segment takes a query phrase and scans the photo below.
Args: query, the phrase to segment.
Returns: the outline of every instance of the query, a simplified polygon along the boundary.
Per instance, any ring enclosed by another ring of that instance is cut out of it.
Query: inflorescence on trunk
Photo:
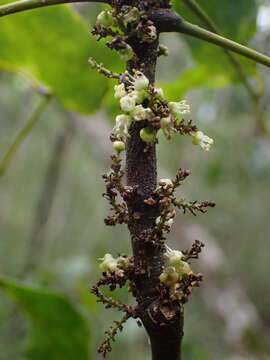
[[[118,101],[122,113],[116,116],[115,125],[110,136],[114,151],[111,157],[111,165],[109,171],[103,175],[106,189],[103,195],[109,202],[111,213],[105,219],[105,224],[111,226],[126,224],[130,232],[133,256],[119,254],[116,258],[107,252],[100,260],[100,267],[103,271],[101,279],[90,289],[107,308],[113,307],[124,314],[121,320],[115,322],[106,333],[105,339],[98,350],[105,356],[111,349],[111,343],[129,318],[134,318],[144,325],[150,339],[153,360],[180,360],[180,347],[183,334],[183,304],[187,302],[193,288],[199,286],[203,278],[202,274],[195,274],[190,265],[190,260],[197,259],[204,245],[197,239],[189,250],[171,250],[166,243],[166,238],[169,233],[178,210],[184,213],[188,211],[194,215],[206,212],[207,208],[216,205],[211,201],[189,201],[177,198],[175,191],[187,178],[190,174],[188,170],[179,169],[174,178],[157,180],[156,157],[156,148],[159,136],[164,136],[168,141],[176,134],[190,137],[192,144],[199,145],[204,151],[209,151],[213,143],[212,139],[199,130],[192,120],[187,118],[190,113],[190,106],[185,100],[174,102],[165,99],[163,90],[154,86],[157,56],[168,55],[168,49],[159,43],[159,27],[162,27],[160,19],[167,21],[170,5],[167,0],[131,1],[115,0],[111,3],[112,9],[101,11],[92,32],[99,39],[110,37],[106,44],[111,49],[117,51],[128,69],[122,73],[115,73],[90,58],[89,64],[103,75],[118,82],[114,87],[114,96]],[[107,285],[111,291],[126,285],[136,300],[136,307],[129,306],[104,295],[100,288]],[[126,150],[126,164],[123,165],[122,155]]]

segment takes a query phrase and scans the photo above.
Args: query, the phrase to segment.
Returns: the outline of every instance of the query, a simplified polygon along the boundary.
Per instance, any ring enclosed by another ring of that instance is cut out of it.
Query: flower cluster
[[[165,266],[159,278],[161,283],[165,286],[170,300],[178,300],[182,302],[186,302],[194,286],[199,286],[202,279],[202,274],[194,274],[190,266],[187,262],[187,256],[178,250],[173,250],[166,246],[166,250],[164,254]]]
[[[192,273],[190,266],[187,262],[183,260],[184,256],[182,252],[177,250],[171,250],[166,244],[166,251],[164,255],[165,261],[165,267],[159,278],[162,283],[168,288],[172,290],[171,293],[175,293],[180,288],[180,284],[182,280]]]
[[[182,136],[186,134],[191,136],[194,145],[199,145],[208,152],[214,141],[202,132],[197,130],[197,126],[193,125],[191,120],[185,121],[182,117],[190,113],[190,106],[185,99],[178,102],[169,102],[164,99],[164,94],[162,88],[155,88],[150,84],[148,79],[141,71],[135,71],[133,75],[127,72],[122,75],[122,82],[114,87],[114,97],[119,100],[120,107],[123,113],[116,116],[115,125],[113,131],[126,137],[129,137],[129,128],[133,121],[139,121],[146,120],[148,124],[140,130],[140,136],[143,141],[151,145],[156,142],[158,132],[161,130],[166,138],[170,139],[173,133],[180,133]]]
[[[116,99],[119,99],[120,107],[123,112],[122,114],[116,116],[115,123],[114,131],[129,137],[128,130],[132,122],[132,121],[136,121],[149,120],[153,117],[153,113],[151,109],[142,105],[145,99],[149,99],[150,97],[148,90],[149,85],[149,81],[143,73],[139,71],[135,71],[134,75],[127,73],[125,74],[127,79],[128,85],[124,85],[124,83],[119,84],[114,87],[115,94],[114,95]]]
[[[118,276],[122,276],[124,275],[124,271],[128,269],[130,262],[128,257],[124,256],[120,256],[116,258],[114,258],[111,254],[107,253],[108,254],[105,254],[103,258],[101,258],[97,259],[101,262],[99,266],[103,271],[114,273]]]

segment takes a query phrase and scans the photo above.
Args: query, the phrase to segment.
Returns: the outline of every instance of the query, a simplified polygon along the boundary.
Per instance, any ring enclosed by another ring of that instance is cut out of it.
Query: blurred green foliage
[[[0,288],[19,303],[22,310],[28,317],[31,323],[30,333],[27,339],[26,352],[26,358],[31,359],[46,359],[57,360],[61,358],[72,360],[78,358],[83,360],[90,359],[89,354],[89,333],[84,318],[68,300],[65,296],[47,291],[24,286],[4,278],[0,278]],[[67,342],[67,332],[69,339]]]
[[[108,79],[100,76],[95,70],[91,69],[87,61],[88,57],[92,56],[99,61],[106,60],[107,64],[112,64],[114,69],[118,69],[120,64],[117,55],[111,51],[101,42],[97,42],[90,34],[90,27],[81,16],[69,7],[65,6],[44,8],[8,17],[1,19],[0,26],[1,37],[0,42],[1,51],[0,56],[0,67],[10,70],[20,72],[35,86],[41,85],[49,88],[52,93],[70,110],[86,113],[92,112],[98,108],[107,88]]]

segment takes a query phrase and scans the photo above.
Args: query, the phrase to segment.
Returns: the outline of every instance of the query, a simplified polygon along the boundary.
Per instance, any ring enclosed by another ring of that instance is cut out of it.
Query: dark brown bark
[[[137,270],[137,275],[135,281],[139,315],[150,338],[153,360],[181,360],[180,347],[183,334],[183,308],[178,304],[164,305],[162,301],[158,288],[160,282],[159,278],[164,262],[163,251],[161,247],[149,244],[139,238],[143,231],[151,229],[155,226],[155,219],[159,214],[157,206],[151,206],[146,204],[144,200],[150,197],[155,189],[157,184],[156,148],[153,146],[147,151],[145,151],[146,144],[141,139],[139,133],[142,128],[146,126],[146,122],[133,122],[130,128],[130,138],[128,139],[126,160],[127,166],[127,185],[132,187],[134,196],[128,203],[130,217],[129,228],[131,236],[135,267]],[[158,44],[158,40],[150,44],[142,43],[135,37],[130,39],[130,43],[139,60],[134,63],[131,61],[128,65],[128,70],[140,68],[149,79],[152,84],[154,84]],[[167,13],[167,9],[161,9]],[[159,15],[162,10],[158,9]]]

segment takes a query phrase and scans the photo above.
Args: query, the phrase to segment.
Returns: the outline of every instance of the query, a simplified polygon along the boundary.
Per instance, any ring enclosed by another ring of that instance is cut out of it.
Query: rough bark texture
[[[162,303],[158,289],[160,272],[161,274],[164,263],[162,247],[150,245],[143,241],[137,238],[143,231],[155,227],[155,218],[159,215],[157,206],[151,206],[144,203],[144,200],[150,197],[155,189],[157,184],[156,151],[155,145],[145,152],[146,144],[141,140],[139,135],[140,129],[146,126],[146,122],[134,122],[130,128],[130,135],[127,146],[127,185],[134,189],[134,195],[128,204],[130,217],[129,228],[131,235],[135,266],[139,271],[135,280],[136,290],[136,295],[140,317],[146,329],[150,339],[153,360],[179,360],[181,356],[180,351],[181,340],[183,335],[183,308],[177,304],[166,305]],[[130,40],[130,44],[135,52],[139,60],[134,64],[131,60],[128,65],[128,70],[141,68],[152,84],[154,84],[158,44],[158,40],[150,44],[142,43],[135,37]],[[167,9],[158,9],[161,16],[162,10],[167,14]]]

